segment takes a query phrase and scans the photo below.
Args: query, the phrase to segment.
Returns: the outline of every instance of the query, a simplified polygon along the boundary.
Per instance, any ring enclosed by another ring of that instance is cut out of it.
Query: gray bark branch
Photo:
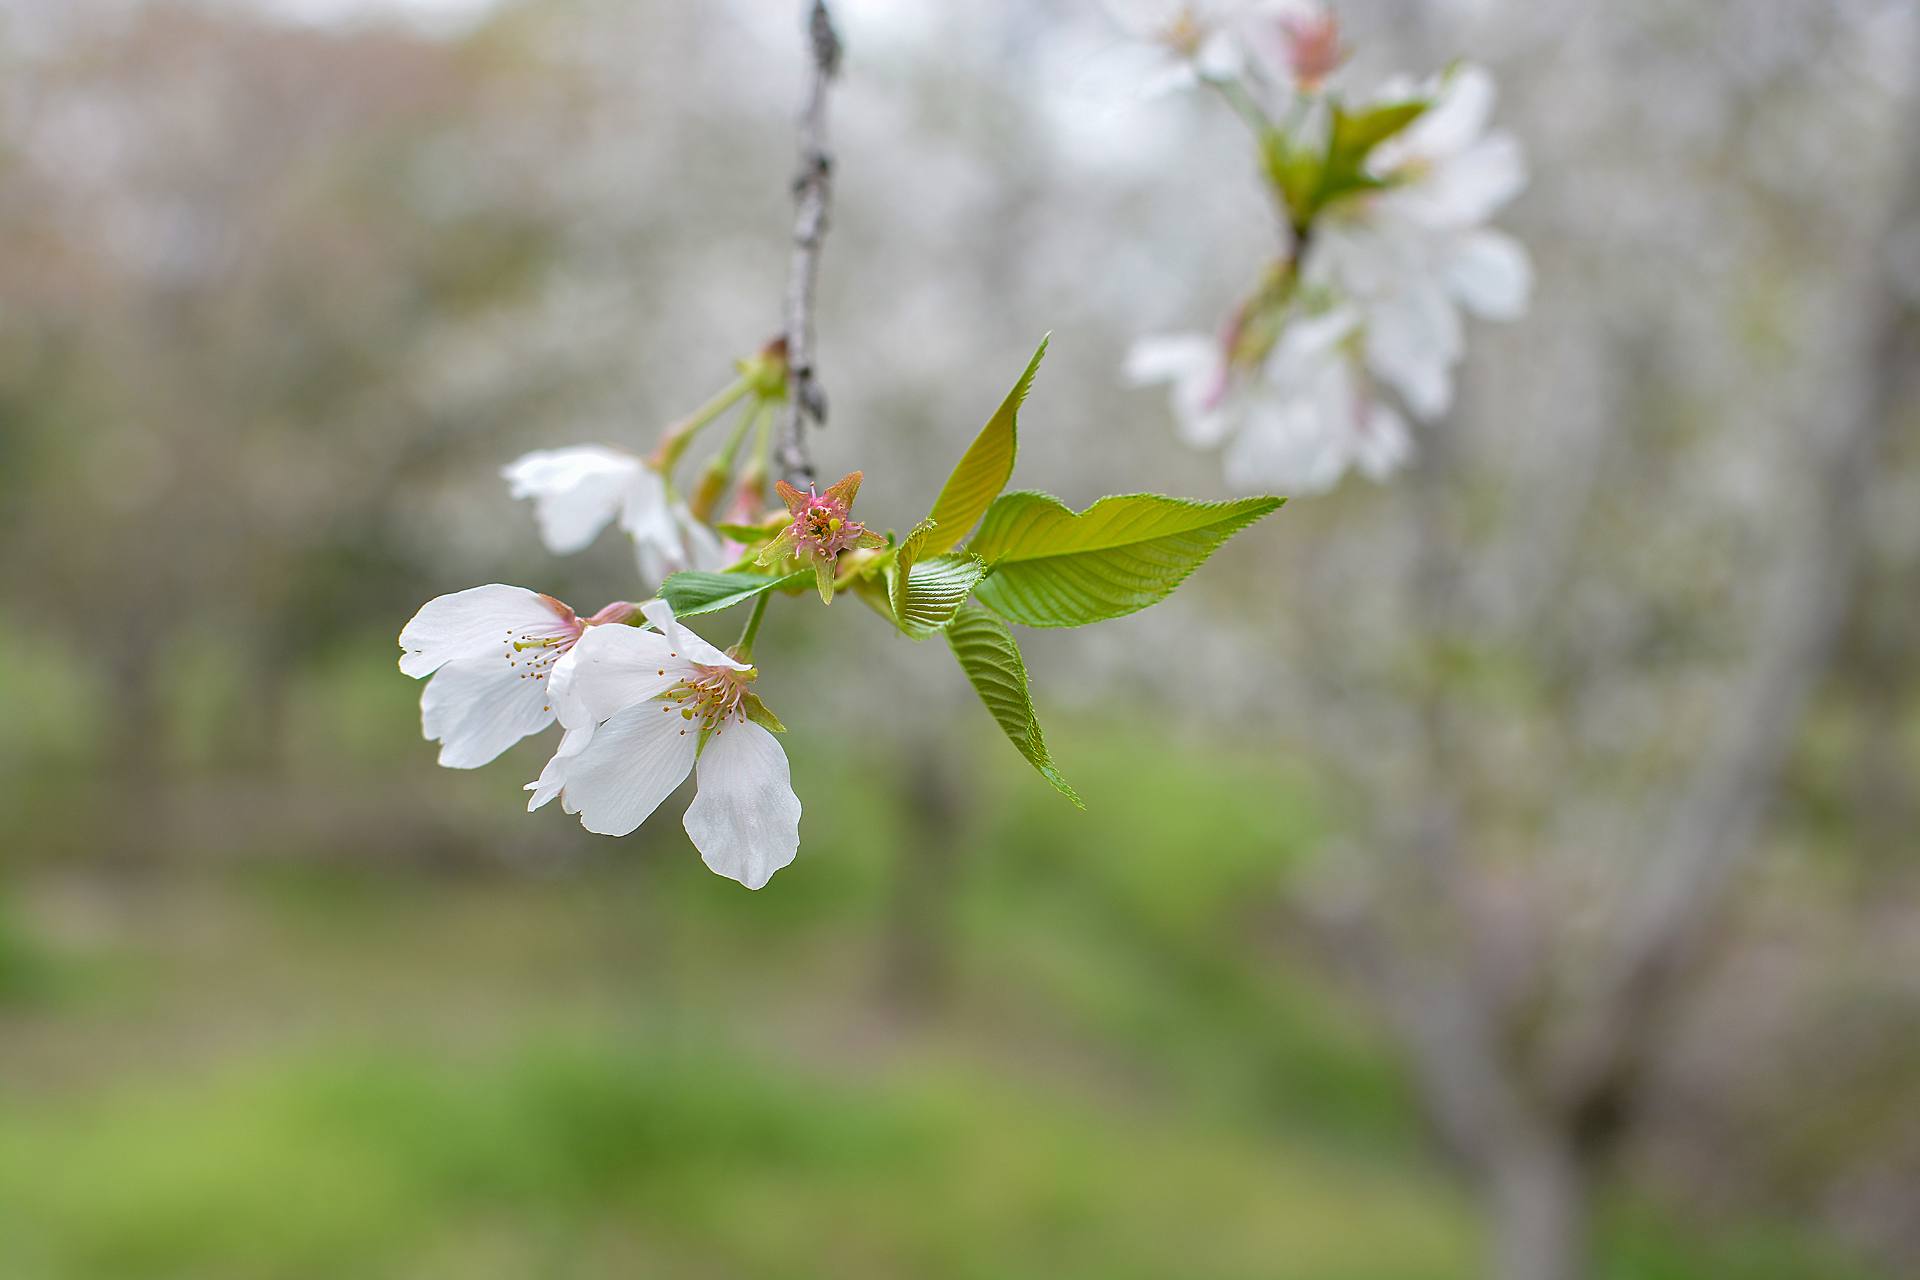
[[[776,449],[777,464],[788,483],[803,487],[817,477],[805,439],[806,423],[824,424],[827,408],[814,365],[813,322],[819,259],[828,224],[832,185],[832,158],[828,145],[827,110],[830,85],[838,70],[842,47],[825,0],[809,0],[806,23],[810,58],[807,92],[799,120],[799,169],[794,181],[795,213],[792,254],[785,301],[784,332],[788,365],[788,401]]]

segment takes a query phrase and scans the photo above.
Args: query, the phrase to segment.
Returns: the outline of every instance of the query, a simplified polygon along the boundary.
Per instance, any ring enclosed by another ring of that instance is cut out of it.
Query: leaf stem
[[[1215,90],[1258,137],[1263,138],[1276,130],[1273,121],[1239,82],[1230,78],[1210,76],[1202,76],[1203,81]]]
[[[650,464],[663,473],[670,471],[697,434],[739,400],[751,389],[751,381],[741,376],[702,405],[686,418],[668,428],[649,460]]]
[[[751,613],[739,640],[733,647],[734,656],[741,662],[751,662],[752,648],[769,600],[769,592],[763,592],[756,596]]]

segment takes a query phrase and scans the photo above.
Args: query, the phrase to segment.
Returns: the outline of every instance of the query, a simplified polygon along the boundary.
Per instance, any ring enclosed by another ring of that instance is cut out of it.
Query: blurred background
[[[1055,757],[1090,809],[1073,812],[1003,742],[938,642],[915,646],[848,606],[807,620],[776,606],[758,644],[806,810],[801,858],[758,895],[708,873],[667,814],[620,842],[522,806],[544,739],[472,774],[437,770],[393,636],[425,598],[490,580],[527,584],[589,609],[639,591],[616,537],[568,561],[546,557],[497,470],[525,449],[594,440],[644,449],[778,328],[801,63],[796,2],[12,0],[0,5],[0,911],[0,1276],[37,1277],[1219,1277],[1390,1280],[1476,1276],[1863,1280],[1920,1274],[1920,505],[1912,306],[1920,291],[1916,12],[1904,2],[1352,0],[1339,6],[1362,77],[1468,57],[1492,67],[1534,180],[1503,222],[1532,248],[1540,286],[1524,323],[1473,328],[1461,402],[1402,480],[1292,504],[1229,546],[1166,605],[1086,631],[1022,636]],[[1217,461],[1176,445],[1161,395],[1120,386],[1122,353],[1142,333],[1213,327],[1273,253],[1271,215],[1238,123],[1209,101],[1131,102],[1108,83],[1114,29],[1094,0],[962,5],[838,0],[848,60],[833,112],[840,167],[818,342],[833,420],[813,446],[825,474],[863,467],[865,518],[905,528],[1050,329],[1015,481],[1081,503],[1113,490],[1224,496]]]

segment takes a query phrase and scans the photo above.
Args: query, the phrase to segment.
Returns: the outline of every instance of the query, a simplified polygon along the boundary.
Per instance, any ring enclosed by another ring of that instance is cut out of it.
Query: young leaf
[[[906,584],[912,566],[918,559],[936,524],[932,519],[925,519],[914,527],[899,544],[888,572],[888,582],[890,601],[896,620],[903,614],[905,608],[904,599]]]
[[[1006,484],[1012,471],[1017,451],[1017,412],[1027,394],[1051,338],[1044,337],[1022,376],[959,461],[936,500],[929,518],[937,526],[927,536],[921,552],[933,556],[951,550],[971,530]]]
[[[977,604],[967,603],[960,607],[946,631],[948,642],[963,671],[992,716],[1026,759],[1061,793],[1081,809],[1086,806],[1053,765],[1032,704],[1027,675],[1017,644],[1006,626]]]
[[[891,583],[894,619],[899,629],[913,639],[923,639],[946,626],[987,572],[986,562],[970,554],[951,554],[920,561],[907,567],[895,566]]]
[[[1429,104],[1422,99],[1378,105],[1350,115],[1340,107],[1335,107],[1325,166],[1315,200],[1316,208],[1351,191],[1375,189],[1383,184],[1367,172],[1366,163],[1373,149],[1408,126],[1428,109]]]
[[[766,591],[799,584],[813,578],[811,570],[783,575],[768,575],[736,571],[718,572],[683,571],[669,576],[661,585],[660,594],[677,616],[682,618],[721,611],[746,601]]]
[[[974,592],[981,601],[1006,618],[1034,627],[1079,626],[1131,613],[1161,601],[1230,536],[1281,506],[1283,498],[1262,497],[1223,502],[1199,502],[1148,494],[1107,497],[1078,514],[1050,495],[1024,491],[1005,494],[991,506],[968,550],[988,561],[992,571]]]

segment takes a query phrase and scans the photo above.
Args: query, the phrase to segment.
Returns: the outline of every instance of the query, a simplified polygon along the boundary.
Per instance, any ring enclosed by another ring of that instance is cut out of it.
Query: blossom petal
[[[569,634],[573,613],[557,600],[520,587],[496,583],[437,597],[423,606],[401,631],[398,641],[404,652],[398,663],[402,672],[416,678],[430,674],[446,663],[461,658],[493,657],[500,652],[505,634],[511,630],[522,638]]]
[[[558,794],[564,785],[566,772],[573,758],[582,753],[591,742],[598,726],[590,725],[581,728],[566,730],[554,755],[548,762],[535,782],[527,784],[525,789],[532,793],[528,805],[529,813],[541,808]]]
[[[793,861],[798,849],[801,805],[792,788],[787,757],[772,733],[747,720],[727,723],[715,732],[698,758],[698,792],[682,824],[709,868],[754,890],[764,886],[775,872]]]
[[[1382,481],[1399,469],[1412,457],[1413,441],[1405,419],[1390,406],[1376,401],[1368,409],[1355,439],[1354,456],[1358,469],[1371,480]]]
[[[554,667],[550,682],[553,704],[561,724],[569,730],[585,728],[607,720],[623,709],[659,696],[691,673],[692,663],[676,653],[667,636],[625,625],[592,626]]]
[[[1533,281],[1531,262],[1525,249],[1513,238],[1497,231],[1483,230],[1460,237],[1444,269],[1449,292],[1469,310],[1486,319],[1511,321],[1523,316],[1527,308]]]
[[[1524,154],[1518,141],[1511,134],[1501,133],[1489,136],[1458,155],[1434,166],[1422,180],[1390,193],[1396,207],[1416,221],[1438,228],[1468,228],[1485,222],[1523,190],[1527,180]]]
[[[652,473],[638,457],[595,445],[528,453],[501,470],[514,498],[531,498],[543,542],[554,554],[568,554],[582,550],[612,521],[630,506],[632,489]]]
[[[643,602],[641,609],[643,614],[669,642],[671,654],[687,661],[704,666],[724,667],[739,671],[750,670],[750,664],[740,662],[719,650],[696,634],[680,625],[667,602],[661,598]]]
[[[1347,467],[1347,449],[1340,435],[1345,425],[1325,412],[1313,398],[1289,398],[1270,407],[1267,411],[1250,415],[1244,429],[1232,440],[1223,459],[1227,478],[1236,489],[1249,492],[1271,489],[1302,496],[1325,492],[1336,483]]]
[[[1220,342],[1203,334],[1180,334],[1138,340],[1129,351],[1123,373],[1133,385],[1172,382],[1171,404],[1182,439],[1193,447],[1208,448],[1219,444],[1232,428],[1232,417],[1226,410],[1229,386],[1229,374]]]
[[[1452,401],[1451,370],[1461,351],[1461,325],[1456,311],[1439,289],[1424,285],[1404,291],[1390,302],[1370,309],[1366,334],[1367,365],[1404,397],[1409,408],[1419,417],[1429,421],[1444,413]]]
[[[565,759],[560,768],[562,809],[579,815],[584,828],[599,835],[625,836],[639,827],[692,770],[699,732],[666,702],[652,701],[626,708],[598,727],[583,750]]]
[[[487,764],[525,736],[540,731],[553,722],[545,675],[532,673],[524,666],[510,666],[502,656],[490,655],[483,658],[459,659],[441,666],[424,687],[421,702],[423,736],[443,743],[438,761],[443,767],[469,769]]]
[[[1447,77],[1429,109],[1413,122],[1401,136],[1407,148],[1430,159],[1440,160],[1457,154],[1476,142],[1485,131],[1495,106],[1497,91],[1492,77],[1484,68],[1465,64]]]

